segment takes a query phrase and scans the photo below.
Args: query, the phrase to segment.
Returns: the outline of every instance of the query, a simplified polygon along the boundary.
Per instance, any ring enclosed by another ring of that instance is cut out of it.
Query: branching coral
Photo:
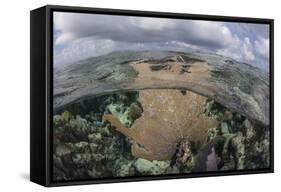
[[[217,127],[218,121],[204,114],[204,105],[207,98],[192,92],[187,92],[187,95],[178,90],[166,89],[152,90],[143,90],[139,92],[139,101],[143,107],[143,112],[140,118],[136,119],[131,128],[128,128],[120,122],[118,118],[110,114],[104,115],[103,119],[110,122],[112,127],[115,127],[117,131],[132,139],[134,142],[131,149],[134,156],[150,160],[168,160],[172,158],[175,153],[179,143],[187,139],[196,142],[205,142],[207,137],[207,129],[213,127]]]

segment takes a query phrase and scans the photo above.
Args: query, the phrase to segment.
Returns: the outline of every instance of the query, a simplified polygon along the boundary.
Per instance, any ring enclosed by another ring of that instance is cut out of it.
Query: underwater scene
[[[268,170],[271,166],[270,85],[269,24],[255,23],[247,23],[168,18],[145,17],[53,11],[53,45],[52,102],[51,150],[52,154],[51,165],[51,173],[52,181],[71,181],[137,177],[172,175],[201,175],[205,173],[225,173],[255,170]]]
[[[269,135],[268,128],[261,127],[240,114],[229,110],[213,100],[188,91],[165,89],[155,89],[133,92],[119,93],[100,97],[80,104],[76,104],[59,114],[54,116],[54,174],[55,180],[87,179],[95,178],[173,174],[199,172],[267,168],[269,164]]]

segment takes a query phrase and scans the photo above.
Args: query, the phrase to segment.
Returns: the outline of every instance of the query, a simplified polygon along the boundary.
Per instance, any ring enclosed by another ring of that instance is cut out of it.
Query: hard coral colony
[[[139,94],[139,102],[142,104],[143,110],[142,116],[134,121],[133,125],[129,128],[122,124],[118,118],[112,115],[104,115],[104,120],[108,120],[115,129],[134,141],[132,148],[132,154],[137,157],[149,160],[171,160],[175,153],[178,145],[186,140],[193,142],[198,142],[202,144],[207,141],[207,132],[208,128],[217,127],[218,121],[209,117],[204,114],[204,105],[206,98],[195,93],[189,92],[183,95],[179,90],[142,90]]]

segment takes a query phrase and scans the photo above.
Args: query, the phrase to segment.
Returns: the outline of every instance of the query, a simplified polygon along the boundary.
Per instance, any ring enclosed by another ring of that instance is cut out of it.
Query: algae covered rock
[[[135,102],[136,103],[132,103],[129,108],[128,115],[128,116],[131,120],[132,121],[133,121],[139,118],[142,114],[143,110],[139,103]]]
[[[217,157],[217,169],[222,171],[227,170],[240,170],[258,168],[265,168],[269,167],[269,131],[269,127],[258,124],[235,112],[229,111],[224,107],[208,99],[205,113],[208,115],[221,120],[220,124],[215,128],[208,129],[208,139],[209,143],[199,151],[195,161],[195,170],[206,171],[208,157],[211,153],[212,146]],[[203,163],[201,159],[205,159]]]
[[[117,117],[122,123],[129,126],[131,123],[131,122],[128,116],[128,108],[124,107],[124,105],[123,104],[119,105],[121,104],[110,104],[107,108],[108,112],[113,115]]]
[[[122,169],[125,170],[125,164],[133,164],[128,160],[133,158],[122,151],[129,145],[124,137],[118,133],[115,133],[111,130],[101,123],[96,123],[87,120],[77,115],[76,117],[68,112],[67,113],[63,112],[60,116],[58,113],[55,117],[56,121],[54,125],[54,137],[56,141],[53,146],[54,150],[54,176],[55,180],[85,178],[92,178],[110,176],[116,175],[125,176],[127,172],[116,169],[118,171],[113,171],[112,167],[118,167],[115,162],[118,162],[123,165]],[[69,118],[65,118],[64,114],[69,114]],[[115,173],[119,171],[119,174]]]
[[[137,171],[143,175],[155,175],[164,174],[166,171],[170,166],[170,162],[168,161],[159,161],[155,160],[151,161],[145,159],[139,158],[139,159],[135,161],[134,165],[135,165]]]

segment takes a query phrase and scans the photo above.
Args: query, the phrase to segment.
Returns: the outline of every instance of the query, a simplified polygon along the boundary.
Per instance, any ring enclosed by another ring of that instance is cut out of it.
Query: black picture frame
[[[128,10],[106,9],[100,8],[78,7],[47,5],[46,6],[30,11],[30,69],[31,73],[30,80],[30,158],[30,180],[41,185],[46,186],[80,185],[85,184],[107,183],[120,182],[141,181],[167,179],[192,178],[201,177],[235,175],[265,173],[274,173],[274,20],[270,19],[235,17],[208,15],[187,14],[179,13],[155,12]],[[266,169],[235,171],[213,172],[197,173],[174,175],[146,176],[144,177],[129,177],[87,180],[80,180],[56,182],[52,180],[52,114],[53,76],[53,12],[56,11],[103,14],[110,15],[141,16],[164,18],[193,19],[197,20],[220,21],[229,22],[252,23],[269,24],[270,28],[270,67],[269,71],[270,75],[270,167]]]

